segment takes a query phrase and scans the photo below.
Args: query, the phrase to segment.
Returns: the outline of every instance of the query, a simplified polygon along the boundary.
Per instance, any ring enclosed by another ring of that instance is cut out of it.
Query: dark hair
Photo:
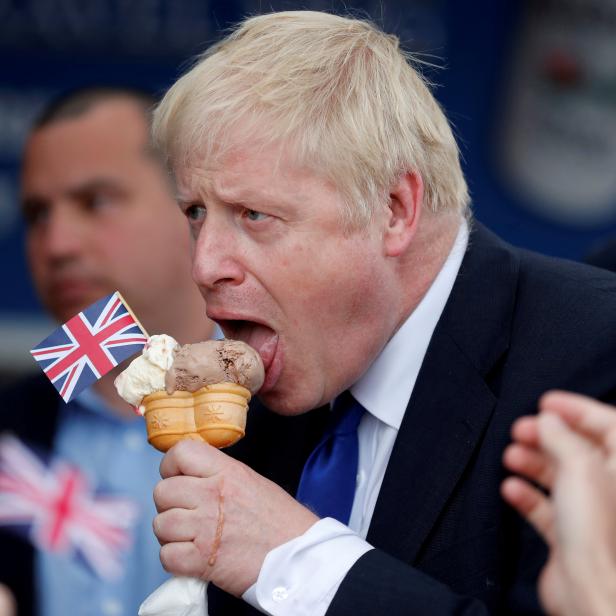
[[[96,105],[113,99],[124,98],[134,101],[143,111],[145,118],[149,122],[151,113],[157,101],[153,95],[146,91],[135,88],[118,86],[91,86],[68,91],[51,100],[45,107],[33,124],[33,131],[47,126],[59,120],[78,117],[92,109]]]

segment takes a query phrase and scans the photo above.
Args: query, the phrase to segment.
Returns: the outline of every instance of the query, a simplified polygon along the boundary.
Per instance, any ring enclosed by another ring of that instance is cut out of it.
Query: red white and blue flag
[[[126,304],[119,292],[115,292],[91,305],[68,321],[30,351],[45,373],[65,401],[69,401],[125,359],[140,351],[147,341],[147,335]]]
[[[131,530],[137,518],[138,508],[134,502],[125,498],[105,496],[94,492],[88,484],[87,478],[75,467],[58,460],[52,460],[48,466],[14,436],[2,436],[0,440],[0,525],[11,527],[18,533],[26,536],[38,549],[70,555],[85,563],[95,574],[104,579],[115,579],[122,574],[122,555],[132,542]]]

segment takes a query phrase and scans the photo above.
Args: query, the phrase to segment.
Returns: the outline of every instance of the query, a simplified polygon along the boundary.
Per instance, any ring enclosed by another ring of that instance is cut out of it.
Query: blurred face
[[[276,151],[265,149],[255,153],[248,150],[228,156],[216,168],[204,169],[197,166],[177,170],[180,205],[191,223],[196,242],[193,275],[206,300],[209,316],[220,324],[227,337],[242,339],[259,351],[266,369],[266,378],[259,395],[271,409],[287,414],[296,414],[316,407],[328,401],[359,378],[383,347],[396,325],[387,307],[391,291],[391,265],[383,249],[384,220],[378,219],[366,230],[345,236],[341,220],[341,199],[333,188],[316,175],[279,161]]]
[[[147,128],[141,111],[133,101],[119,98],[100,103],[79,117],[60,120],[35,132],[28,141],[23,165],[22,186],[23,211],[27,224],[27,253],[34,282],[42,302],[59,321],[64,321],[97,299],[118,289],[123,293],[146,327],[154,306],[159,305],[161,297],[190,282],[190,238],[185,220],[179,213],[161,168],[146,153]]]

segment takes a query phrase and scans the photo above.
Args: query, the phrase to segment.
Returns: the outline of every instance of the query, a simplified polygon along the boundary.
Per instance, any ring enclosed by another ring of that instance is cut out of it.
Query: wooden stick
[[[144,332],[145,336],[149,338],[149,335],[144,327],[125,299],[119,291],[115,291],[120,299],[137,324],[141,329]]]

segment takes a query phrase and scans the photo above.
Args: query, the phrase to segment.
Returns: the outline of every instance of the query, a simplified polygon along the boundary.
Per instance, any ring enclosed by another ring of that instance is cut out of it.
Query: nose
[[[49,208],[47,219],[42,226],[38,241],[44,254],[52,261],[73,258],[79,254],[87,240],[82,220],[72,209],[69,205],[55,204]]]
[[[231,222],[215,222],[209,217],[202,227],[196,241],[195,249],[193,255],[193,265],[192,269],[193,279],[202,290],[217,290],[225,286],[236,286],[241,284],[245,277],[245,270],[243,266],[243,253],[241,247],[241,237],[238,231]]]

